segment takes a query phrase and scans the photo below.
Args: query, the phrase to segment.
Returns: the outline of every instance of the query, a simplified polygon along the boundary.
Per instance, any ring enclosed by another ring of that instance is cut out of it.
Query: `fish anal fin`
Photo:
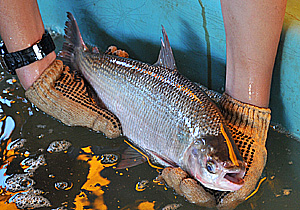
[[[141,154],[132,148],[130,147],[126,148],[128,149],[123,150],[125,151],[121,154],[121,159],[119,163],[117,164],[116,169],[123,169],[132,167],[143,163],[147,161],[145,157]]]
[[[162,29],[163,39],[161,37],[161,47],[158,59],[156,63],[153,65],[160,66],[173,70],[176,70],[176,65],[172,50],[170,45],[168,37],[164,27],[162,25]]]

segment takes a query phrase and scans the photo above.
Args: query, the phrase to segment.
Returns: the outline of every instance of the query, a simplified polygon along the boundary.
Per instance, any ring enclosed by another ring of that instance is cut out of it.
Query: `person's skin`
[[[282,28],[286,5],[286,0],[221,0],[221,4],[225,29],[226,35],[226,51],[227,55],[225,92],[234,98],[243,102],[261,107],[268,107],[269,102],[272,73],[278,45]]]
[[[39,10],[38,5],[36,0],[0,0],[0,34],[9,52],[18,51],[27,48],[31,46],[41,39],[45,31],[44,27]],[[55,52],[52,52],[43,59],[35,62],[29,65],[23,67],[16,70],[17,75],[21,83],[26,91],[40,76],[45,69],[54,61],[56,57]]]

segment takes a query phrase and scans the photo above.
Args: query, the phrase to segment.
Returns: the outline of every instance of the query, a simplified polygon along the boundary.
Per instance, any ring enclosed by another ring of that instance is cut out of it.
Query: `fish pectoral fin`
[[[121,159],[119,163],[117,164],[116,169],[123,169],[132,167],[143,163],[147,161],[145,157],[137,151],[134,149],[130,147],[129,147],[124,150],[124,151],[121,155]]]
[[[157,62],[153,65],[160,66],[173,70],[176,70],[176,66],[175,61],[171,47],[169,41],[167,34],[164,27],[162,25],[162,29],[163,39],[161,37],[161,47],[158,59]]]
[[[146,150],[151,156],[152,154],[152,156],[158,164],[168,167],[179,167],[178,164],[177,164],[172,160],[168,158],[158,154],[158,153],[155,152],[151,150],[146,149],[148,150]]]

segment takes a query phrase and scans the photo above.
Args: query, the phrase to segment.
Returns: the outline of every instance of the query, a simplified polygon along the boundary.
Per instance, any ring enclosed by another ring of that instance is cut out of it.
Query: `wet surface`
[[[105,138],[103,134],[93,132],[86,128],[66,126],[40,111],[25,99],[24,92],[16,78],[1,72],[0,90],[1,94],[0,101],[0,135],[0,209],[34,208],[41,207],[45,209],[180,209],[205,209],[189,203],[182,197],[177,195],[170,189],[156,181],[159,170],[146,162],[131,168],[116,169],[123,151],[130,146],[124,141],[124,137],[111,140]],[[262,184],[258,192],[244,203],[237,207],[237,209],[297,209],[298,205],[298,199],[300,192],[300,143],[286,135],[270,129],[267,143],[268,155],[268,160],[265,172],[267,179]]]

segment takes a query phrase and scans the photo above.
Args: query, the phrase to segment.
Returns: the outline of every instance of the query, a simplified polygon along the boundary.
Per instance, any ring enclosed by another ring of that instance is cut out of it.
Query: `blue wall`
[[[219,0],[202,1],[192,0],[129,0],[125,1],[119,0],[67,0],[63,1],[55,0],[50,1],[40,0],[39,3],[41,12],[45,25],[62,32],[66,18],[66,12],[69,11],[73,13],[77,20],[84,39],[88,43],[98,45],[103,50],[112,44],[116,45],[120,48],[126,49],[132,58],[151,63],[155,63],[160,48],[161,24],[166,28],[178,67],[180,72],[192,80],[199,82],[219,92],[224,92],[225,70],[225,34]],[[292,132],[295,136],[300,137],[299,127],[300,123],[300,101],[298,97],[300,74],[299,70],[300,64],[300,5],[299,0],[288,0],[287,10],[280,44],[274,72],[270,105],[272,112],[272,121],[281,124]]]

